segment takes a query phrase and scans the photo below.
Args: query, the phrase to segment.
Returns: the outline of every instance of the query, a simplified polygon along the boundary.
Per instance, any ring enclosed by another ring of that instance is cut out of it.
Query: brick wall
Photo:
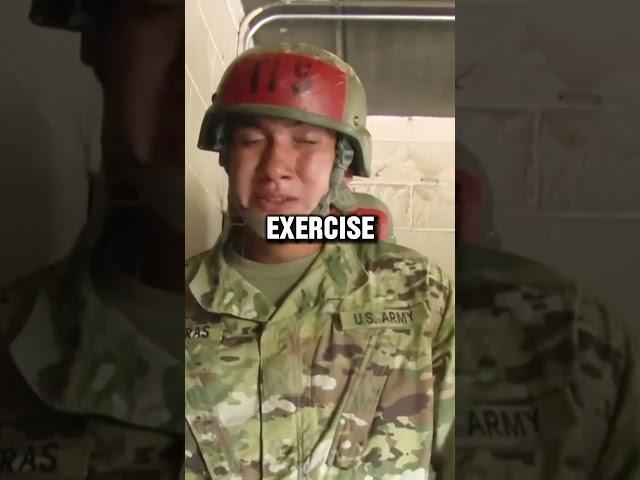
[[[368,118],[368,126],[372,134],[373,144],[372,177],[367,179],[356,179],[352,185],[354,190],[370,193],[384,201],[392,212],[395,233],[399,244],[418,250],[438,264],[451,276],[455,274],[454,229],[455,220],[454,163],[455,120],[450,118],[402,117],[374,117]]]
[[[469,9],[459,13],[457,72],[470,72],[462,81],[456,97],[457,136],[478,155],[491,181],[497,225],[504,249],[544,263],[572,278],[598,296],[614,315],[640,331],[640,324],[624,313],[632,311],[637,283],[631,276],[633,267],[640,264],[640,201],[637,193],[636,178],[639,171],[640,137],[629,129],[639,124],[637,112],[618,111],[610,94],[623,105],[638,102],[637,86],[640,76],[629,71],[635,68],[638,73],[637,58],[628,54],[629,43],[623,41],[625,29],[609,29],[610,35],[586,38],[587,25],[606,25],[601,21],[602,9],[572,17],[568,6],[566,11],[554,10],[539,13],[541,18],[514,8],[511,12]]]
[[[196,146],[200,125],[206,109],[210,104],[210,99],[226,67],[235,56],[236,52],[239,23],[244,15],[240,0],[185,0],[186,40],[185,71],[185,147],[186,151],[185,194],[185,255],[189,257],[212,246],[220,233],[222,217],[222,212],[226,205],[227,178],[225,172],[218,164],[217,155],[199,150]]]

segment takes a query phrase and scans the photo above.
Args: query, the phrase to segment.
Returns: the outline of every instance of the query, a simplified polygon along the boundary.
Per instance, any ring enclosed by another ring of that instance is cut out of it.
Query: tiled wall
[[[454,190],[455,166],[454,157],[455,121],[451,118],[400,117],[369,117],[368,124],[373,140],[372,177],[367,179],[356,179],[352,185],[354,190],[367,192],[383,200],[392,212],[395,233],[399,244],[418,250],[438,264],[451,276],[455,274],[454,247],[455,200]]]
[[[186,41],[185,72],[185,134],[186,138],[185,207],[185,226],[186,230],[185,255],[189,257],[213,245],[220,232],[222,213],[226,203],[227,176],[218,164],[217,155],[199,150],[196,146],[200,125],[206,109],[210,104],[210,100],[225,68],[235,56],[236,52],[239,23],[244,15],[240,0],[185,0]]]
[[[620,79],[604,78],[611,72],[601,69],[606,54],[597,62],[580,61],[580,54],[567,61],[569,51],[605,52],[601,37],[594,38],[594,45],[585,45],[580,24],[576,28],[578,33],[573,37],[560,28],[561,17],[548,25],[514,11],[513,19],[502,27],[486,28],[499,14],[488,12],[460,15],[461,27],[456,40],[458,45],[475,45],[475,51],[462,47],[457,69],[461,72],[469,69],[470,74],[460,82],[462,87],[457,93],[457,136],[478,155],[489,176],[495,201],[497,225],[504,249],[541,261],[575,280],[598,296],[614,314],[640,331],[640,323],[625,316],[635,302],[637,281],[629,280],[630,268],[640,264],[640,202],[636,180],[640,171],[640,138],[637,134],[638,116],[636,111],[616,112],[606,89],[612,80],[632,89],[614,89],[615,96],[638,99],[637,88],[640,78],[636,71],[635,82],[626,79],[623,66],[610,71]],[[613,44],[613,52],[624,59],[625,52]],[[473,26],[492,35],[472,34]],[[636,63],[632,54],[626,60]]]

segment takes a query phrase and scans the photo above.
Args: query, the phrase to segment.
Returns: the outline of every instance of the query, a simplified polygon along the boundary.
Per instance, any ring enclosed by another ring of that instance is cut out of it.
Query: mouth
[[[285,213],[291,210],[297,201],[297,198],[288,195],[280,194],[260,194],[255,196],[254,204],[258,209],[267,213]]]

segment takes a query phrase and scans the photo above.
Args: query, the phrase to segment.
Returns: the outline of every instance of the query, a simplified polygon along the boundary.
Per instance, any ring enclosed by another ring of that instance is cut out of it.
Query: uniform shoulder
[[[187,283],[191,281],[195,275],[203,261],[210,257],[214,249],[215,248],[211,248],[190,257],[185,261],[185,279]]]
[[[358,244],[356,250],[360,261],[365,270],[380,277],[385,277],[385,281],[397,282],[399,285],[403,285],[405,289],[413,291],[418,297],[422,295],[426,298],[440,297],[444,299],[449,297],[453,291],[453,283],[441,267],[426,256],[410,248],[387,242]]]
[[[432,275],[445,276],[441,268],[428,257],[417,251],[397,244],[385,242],[378,242],[376,243],[368,243],[358,244],[356,248],[357,254],[364,266],[368,269],[378,270],[386,268],[397,269],[406,266],[414,270],[422,269],[428,272]]]
[[[459,299],[463,308],[471,308],[475,305],[490,302],[499,302],[504,309],[504,302],[529,303],[546,327],[559,329],[562,324],[573,331],[583,353],[592,348],[601,351],[608,351],[610,356],[624,353],[629,336],[627,324],[619,318],[612,315],[610,311],[594,293],[576,281],[554,269],[537,261],[514,254],[487,248],[473,246],[457,252],[457,284],[460,291]],[[521,318],[517,314],[513,318]]]
[[[576,285],[573,281],[558,271],[540,262],[512,253],[486,247],[466,245],[458,248],[456,252],[456,269],[462,277],[467,276],[490,275],[494,278],[500,278],[525,285],[542,284],[570,287]]]

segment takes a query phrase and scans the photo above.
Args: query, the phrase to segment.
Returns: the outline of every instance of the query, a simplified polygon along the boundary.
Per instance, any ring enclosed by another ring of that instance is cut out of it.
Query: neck
[[[259,237],[250,230],[245,228],[240,235],[241,249],[245,258],[260,263],[273,264],[291,261],[311,255],[320,251],[323,244],[315,243],[299,243],[283,244],[267,242],[265,239]]]
[[[132,235],[125,235],[130,239],[121,245],[119,261],[123,269],[138,279],[142,284],[162,290],[178,293],[182,293],[184,289],[184,234],[173,230],[155,215],[146,211],[141,211],[137,221],[132,226]]]

